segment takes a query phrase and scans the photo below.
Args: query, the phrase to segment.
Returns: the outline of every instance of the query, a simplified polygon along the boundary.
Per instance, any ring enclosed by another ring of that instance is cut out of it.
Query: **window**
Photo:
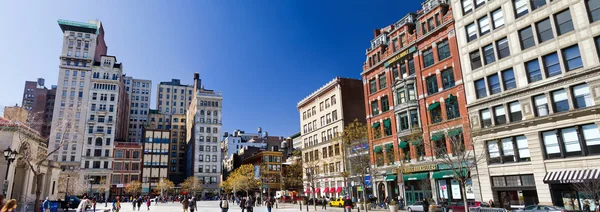
[[[406,96],[404,87],[399,88],[396,92],[396,96],[397,102],[398,105],[402,104],[406,102]]]
[[[504,25],[504,19],[503,15],[502,8],[498,8],[498,9],[492,12],[493,24],[494,29],[495,29]]]
[[[514,0],[513,3],[515,10],[515,18],[518,18],[523,16],[529,13],[528,9],[527,0]]]
[[[390,136],[392,135],[391,120],[388,118],[383,121],[384,129],[385,136]],[[338,147],[337,149],[336,147],[336,155],[338,155],[337,152]],[[329,134],[329,131],[328,132]]]
[[[494,119],[495,125],[501,125],[506,123],[506,114],[505,109],[503,105],[499,105],[501,106],[496,106],[492,109],[494,109]]]
[[[537,117],[549,115],[548,114],[548,108],[546,96],[543,94],[534,97],[534,101],[536,112]]]
[[[423,59],[424,67],[428,67],[434,64],[434,59],[432,50],[431,48],[429,49],[424,51],[423,54]]]
[[[484,57],[484,61],[486,65],[491,63],[495,61],[495,58],[493,44],[486,45],[488,46],[483,47]]]
[[[441,103],[438,102],[431,104],[428,109],[431,113],[431,123],[438,123],[442,121],[442,116],[440,104]]]
[[[594,22],[598,20],[600,20],[600,0],[585,0],[585,2],[587,6],[588,14],[590,21],[590,22]]]
[[[546,5],[546,0],[531,0],[531,4],[532,10],[536,10],[536,9],[541,7],[545,5]]]
[[[527,75],[529,83],[532,83],[537,81],[542,80],[541,69],[540,71],[539,61],[536,59],[534,59],[534,60],[526,62],[525,66],[526,66]]]
[[[416,92],[414,86],[414,84],[409,84],[407,85],[408,95],[408,100],[416,100]]]
[[[589,86],[586,84],[581,84],[573,87],[572,90],[574,97],[575,102],[574,103],[574,107],[577,108],[583,108],[595,105],[591,97],[590,92]]]
[[[479,79],[474,82],[475,86],[476,94],[477,98],[482,98],[487,96],[486,89],[486,87],[484,79]]]
[[[413,60],[412,56],[407,56],[409,57],[408,62],[408,73],[409,75],[413,75],[415,72],[414,60]]]
[[[427,20],[428,26],[429,31],[432,31],[433,30],[435,26],[434,25],[433,19],[431,18],[430,18]]]
[[[467,36],[467,41],[469,42],[474,40],[477,39],[477,31],[475,23],[470,23],[472,24],[467,25],[466,29],[468,37]]]
[[[566,33],[571,31],[575,29],[574,28],[572,20],[570,13],[570,11],[568,9],[555,15],[555,21],[557,25],[557,33],[559,36]]]
[[[499,147],[497,139],[492,141],[488,141],[487,143],[488,157],[488,163],[492,164],[497,163],[502,163],[501,156]]]
[[[484,16],[478,20],[479,29],[480,35],[484,35],[490,32],[490,26],[489,19],[487,15]]]
[[[413,127],[418,127],[419,125],[419,113],[418,115],[417,110],[411,110],[409,111],[410,117],[410,126]]]
[[[467,14],[471,12],[473,8],[472,1],[473,0],[462,0],[462,2],[463,14]]]
[[[504,38],[497,41],[496,40],[496,45],[498,57],[499,60],[504,58],[510,56],[510,51],[508,42],[507,38]]]
[[[583,139],[584,139],[588,154],[599,154],[600,152],[600,133],[597,126],[594,124],[590,124],[588,125],[584,125],[581,127],[581,131],[583,131]]]
[[[438,56],[438,60],[440,60],[440,61],[451,56],[450,50],[449,47],[448,40],[445,40],[437,44]],[[433,58],[432,59],[433,61]]]
[[[526,28],[519,30],[519,33],[521,45],[522,50],[524,50],[531,47],[535,45],[532,29],[531,27],[526,27]],[[525,0],[521,0],[523,1]]]
[[[482,65],[481,58],[479,50],[477,50],[475,51],[470,53],[471,69],[474,70],[481,67]]]
[[[454,74],[452,68],[444,70],[441,72],[442,78],[443,88],[446,89],[447,89],[454,86],[455,84]]]
[[[490,95],[493,95],[501,92],[501,88],[499,78],[497,74],[494,74],[487,77],[487,82],[489,87],[489,91]]]
[[[496,163],[519,162],[526,161],[530,161],[530,155],[527,140],[525,136],[522,135],[518,136],[510,137],[497,140],[487,141],[488,149],[488,162],[491,164]]]
[[[369,85],[370,91],[371,94],[375,93],[377,90],[376,83],[375,79],[373,79],[369,81]]]
[[[520,103],[519,101],[515,101],[508,104],[509,105],[510,121],[513,122],[520,121],[522,120],[522,116]]]
[[[454,98],[449,98],[445,101],[447,117],[448,120],[454,119],[460,117],[460,113],[458,105],[458,101],[457,101],[456,97],[452,97]]]
[[[538,42],[541,43],[545,42],[545,41],[553,39],[554,37],[549,17],[545,19],[536,23],[537,34],[538,38]]]
[[[501,72],[502,77],[503,81],[504,90],[509,90],[515,88],[516,88],[516,82],[513,69],[509,69]]]
[[[566,62],[565,67],[568,71],[583,67],[583,64],[581,58],[580,52],[577,44],[562,50],[562,54],[565,62]]]
[[[489,109],[484,109],[480,111],[481,121],[483,129],[484,128],[491,127],[492,123],[491,119],[491,115]]]
[[[382,108],[381,107],[382,112],[385,112],[389,110],[389,107],[388,96],[385,96],[381,98],[381,106]]]
[[[552,77],[561,74],[561,69],[557,53],[552,53],[542,57],[544,65],[544,66],[546,73],[546,77]]]
[[[376,100],[372,102],[371,101],[371,105],[372,115],[377,115],[379,114],[378,109],[378,101]]]
[[[426,78],[427,90],[428,94],[430,95],[438,92],[438,90],[437,79],[435,75],[431,76]]]
[[[505,162],[514,162],[515,160],[515,151],[513,143],[512,138],[505,138],[500,140],[501,142],[502,152],[501,150],[502,157],[502,161]]]
[[[379,76],[379,88],[380,90],[385,88],[386,86],[386,77],[385,73]],[[327,103],[326,101],[326,106],[329,105],[328,101]]]
[[[405,113],[401,114],[400,113],[399,120],[400,130],[408,130],[409,128],[408,115]]]
[[[559,89],[561,90],[554,91],[552,92],[553,108],[555,113],[558,112],[567,111],[569,110],[569,106],[567,98],[566,90],[564,89]]]

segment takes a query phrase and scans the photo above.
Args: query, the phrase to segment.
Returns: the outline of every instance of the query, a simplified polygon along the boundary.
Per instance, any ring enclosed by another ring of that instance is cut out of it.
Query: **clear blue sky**
[[[287,136],[300,131],[297,102],[336,76],[359,78],[366,51],[373,36],[373,29],[384,27],[402,18],[406,13],[419,9],[421,1],[396,0],[392,1],[251,0],[143,1],[121,1],[1,1],[0,6],[0,57],[2,61],[0,80],[0,105],[13,105],[21,102],[24,81],[44,77],[47,84],[56,84],[62,33],[55,20],[65,19],[85,22],[89,19],[98,19],[103,22],[109,54],[115,56],[124,66],[124,72],[130,76],[153,80],[153,107],[157,83],[175,78],[181,79],[184,84],[192,84],[194,72],[199,72],[206,88],[222,91],[224,96],[224,132],[239,129],[254,132],[259,125],[271,135]]]

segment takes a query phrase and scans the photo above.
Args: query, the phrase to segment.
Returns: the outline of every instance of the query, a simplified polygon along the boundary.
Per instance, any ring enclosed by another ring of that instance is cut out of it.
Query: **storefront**
[[[390,198],[397,198],[399,195],[399,189],[397,181],[397,175],[395,174],[388,174],[385,179],[385,181],[387,185],[387,194],[389,194]]]
[[[596,169],[587,169],[583,170],[575,170],[548,172],[544,178],[544,183],[549,184],[552,201],[554,205],[563,207],[567,210],[582,210],[585,201],[589,202],[591,209],[595,208],[595,204],[593,191],[598,190],[598,186],[600,183],[600,171]]]
[[[421,201],[425,198],[431,198],[432,196],[431,182],[429,177],[431,173],[428,171],[433,171],[437,169],[437,165],[433,164],[428,165],[414,166],[404,168],[404,173],[402,178],[404,183],[404,190],[405,192],[404,197],[407,204],[412,204],[418,201]]]
[[[495,201],[497,206],[509,210],[520,208],[527,205],[531,205],[539,203],[533,174],[526,174],[524,175],[491,176],[492,185],[492,189]]]
[[[453,178],[457,173],[465,176],[469,174],[466,169],[456,170],[456,172],[453,170],[442,170],[434,172],[433,173],[431,178],[435,180],[435,184],[437,188],[437,195],[438,199],[442,199],[447,200],[453,202],[457,202],[462,200],[462,195],[459,182]],[[472,186],[472,182],[469,178],[465,184],[465,188],[466,198],[469,200],[475,199],[474,192]]]

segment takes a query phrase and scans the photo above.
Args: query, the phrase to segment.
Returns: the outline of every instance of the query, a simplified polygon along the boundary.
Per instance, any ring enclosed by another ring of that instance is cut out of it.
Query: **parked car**
[[[76,208],[77,208],[81,201],[78,197],[74,196],[67,196],[64,201],[61,201],[59,207],[62,208],[67,208],[67,205],[69,209]]]
[[[340,198],[332,199],[329,201],[329,206],[334,206],[343,207],[344,203],[344,201],[342,197],[338,197]]]
[[[522,209],[513,210],[513,212],[566,212],[566,210],[564,208],[556,206],[542,205],[531,205],[527,206]]]
[[[460,201],[458,202],[451,202],[447,204],[447,212],[465,212],[464,207],[464,202]],[[468,207],[490,207],[488,203],[477,201],[468,201]]]
[[[414,204],[406,206],[406,210],[409,212],[419,212],[424,211],[423,208],[423,203],[422,201],[418,201],[414,203]],[[441,212],[442,210],[440,205],[438,205],[430,203],[429,208],[429,212]]]

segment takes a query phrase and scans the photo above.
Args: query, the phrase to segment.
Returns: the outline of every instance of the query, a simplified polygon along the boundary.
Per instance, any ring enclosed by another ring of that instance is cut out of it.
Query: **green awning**
[[[381,146],[377,146],[374,148],[374,152],[377,153],[381,153],[382,151],[382,150]]]
[[[424,180],[428,178],[428,172],[421,172],[423,173],[406,174],[405,173],[403,178],[404,180],[405,181]]]
[[[450,94],[446,100],[444,101],[448,103],[456,101],[457,98],[451,94]]]
[[[428,110],[432,110],[438,107],[440,104],[439,102],[434,102],[436,103],[431,103],[433,104],[429,105]]]
[[[455,174],[456,174],[454,170],[441,170],[443,171],[438,171],[433,173],[432,176],[432,178],[437,179],[450,178],[454,178]],[[467,170],[463,168],[457,171],[459,175],[466,176]]]
[[[462,133],[462,128],[455,128],[453,129],[452,129],[448,131],[448,135],[449,137],[453,137],[458,135]]]
[[[389,128],[391,125],[391,120],[389,119],[385,119],[383,122],[384,127]]]
[[[411,141],[411,143],[414,147],[415,146],[421,145],[422,141],[422,139],[417,139],[419,140],[415,140]]]
[[[379,128],[380,124],[380,122],[377,122],[373,124],[372,127],[373,128]]]
[[[408,146],[408,142],[402,141],[401,141],[398,146],[399,146],[400,149],[402,149]]]
[[[397,177],[397,175],[387,175],[385,179],[385,181],[396,181]]]
[[[440,140],[444,137],[444,133],[442,132],[436,132],[438,133],[434,133],[431,137],[431,141],[436,141]]]
[[[386,151],[388,151],[392,149],[393,147],[393,143],[389,143],[385,145]]]

